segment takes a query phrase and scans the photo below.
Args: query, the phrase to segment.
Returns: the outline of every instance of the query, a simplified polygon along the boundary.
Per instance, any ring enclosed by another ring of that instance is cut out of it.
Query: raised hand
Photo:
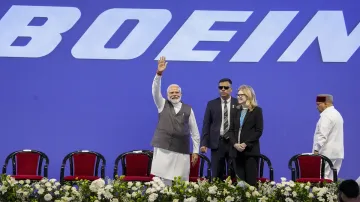
[[[158,72],[162,73],[166,68],[167,64],[166,60],[164,59],[167,59],[163,56],[162,55],[158,61]]]

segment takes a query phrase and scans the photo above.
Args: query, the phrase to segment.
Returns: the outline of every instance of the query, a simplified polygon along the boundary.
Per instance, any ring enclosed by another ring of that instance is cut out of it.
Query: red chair
[[[197,182],[199,178],[201,180],[202,180],[206,179],[211,180],[211,163],[209,159],[204,155],[202,154],[198,154],[199,157],[197,161],[194,166],[191,163],[191,153],[190,155],[190,168],[189,181],[192,182]],[[205,161],[207,164],[207,174],[204,179],[204,167]]]
[[[269,158],[266,156],[262,154],[258,155],[248,155],[246,156],[259,158],[258,173],[257,181],[264,183],[268,181],[274,181],[274,170],[272,166],[272,164]],[[264,177],[264,165],[265,161],[269,169],[269,178]],[[231,164],[229,173],[234,173],[234,168],[233,170],[232,161]],[[235,181],[234,182],[238,180],[236,178],[231,180]],[[232,174],[232,176],[237,176],[234,174]]]
[[[18,180],[24,180],[28,179],[34,181],[39,181],[43,178],[48,178],[48,171],[49,159],[45,153],[39,151],[33,150],[19,150],[21,151],[16,151],[8,155],[5,161],[2,172],[4,174],[6,174],[8,164],[10,159],[12,160],[12,177]],[[41,174],[42,170],[42,166],[43,168],[44,175]],[[45,165],[42,164],[45,159]]]
[[[121,159],[122,171],[122,175],[126,176],[122,179],[125,181],[136,181],[147,182],[151,181],[154,176],[150,174],[151,170],[152,157],[153,155],[152,151],[146,150],[134,150],[132,151],[126,152],[118,156],[115,161],[114,172],[113,177],[115,178],[118,173],[118,168],[119,162]]]
[[[334,182],[337,182],[337,170],[335,169],[334,168],[332,163],[330,159],[329,159],[325,156],[321,155],[307,154],[297,154],[292,157],[289,161],[288,166],[291,171],[292,179],[294,181],[307,183],[305,182],[316,183],[323,182],[325,181],[329,183],[333,181],[329,179],[324,179],[325,169],[325,162],[329,164],[331,169],[333,170],[333,175]],[[295,165],[294,167],[291,165]]]
[[[93,151],[85,150],[81,150],[79,151],[71,152],[65,156],[62,163],[60,177],[60,181],[62,184],[66,181],[70,181],[85,180],[93,181],[100,178],[105,178],[105,169],[106,161],[104,157],[99,153]],[[69,161],[70,167],[70,176],[65,176],[65,167],[67,161]],[[100,161],[102,162],[101,166],[100,177],[98,175]]]

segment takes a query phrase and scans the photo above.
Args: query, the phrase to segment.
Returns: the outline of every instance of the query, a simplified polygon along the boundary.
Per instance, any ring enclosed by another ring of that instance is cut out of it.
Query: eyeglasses
[[[227,86],[220,86],[218,87],[219,89],[220,90],[224,89],[227,90],[231,87]]]
[[[241,97],[245,97],[247,95],[243,94],[239,94],[236,96]]]

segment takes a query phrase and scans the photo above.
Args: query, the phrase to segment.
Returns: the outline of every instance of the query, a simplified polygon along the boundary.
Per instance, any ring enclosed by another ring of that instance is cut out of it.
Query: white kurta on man
[[[343,138],[344,134],[343,129],[343,125],[344,121],[340,113],[336,110],[334,106],[330,106],[323,111],[320,115],[320,118],[317,123],[315,132],[314,137],[313,147],[313,151],[318,151],[322,155],[326,156],[331,160],[333,164],[335,169],[339,172],[342,162],[344,158],[344,147]],[[333,173],[328,164],[325,164],[325,178],[333,180]]]
[[[188,181],[190,172],[190,148],[189,150],[190,135],[193,143],[193,149],[192,153],[199,153],[200,136],[194,113],[191,107],[181,102],[174,104],[164,98],[161,93],[161,76],[156,75],[153,81],[152,90],[153,97],[159,113],[159,122],[152,141],[152,146],[154,146],[154,151],[151,172],[154,175],[167,180],[172,180],[176,177],[180,177],[184,180]]]

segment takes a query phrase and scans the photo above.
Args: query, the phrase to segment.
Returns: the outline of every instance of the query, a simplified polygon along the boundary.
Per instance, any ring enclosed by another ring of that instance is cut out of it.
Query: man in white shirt
[[[170,85],[167,90],[167,99],[163,98],[161,92],[161,80],[163,72],[166,68],[167,62],[165,62],[165,57],[161,57],[158,63],[158,67],[157,72],[153,81],[152,90],[153,97],[159,113],[159,121],[151,143],[154,148],[153,158],[151,170],[151,174],[162,178],[162,179],[166,185],[172,185],[172,180],[176,177],[181,177],[183,180],[188,181],[190,172],[190,153],[192,158],[191,161],[194,165],[197,162],[200,142],[200,136],[194,113],[191,106],[181,102],[181,88],[175,84]],[[193,150],[191,155],[190,148],[190,138],[192,139],[193,145]]]
[[[313,150],[314,154],[319,154],[323,155],[327,157],[331,160],[333,164],[335,169],[339,172],[341,167],[342,161],[344,158],[343,129],[343,125],[344,121],[341,115],[335,108],[333,105],[333,96],[326,94],[318,95],[316,101],[317,107],[320,113],[320,118],[317,123],[315,132],[314,137]],[[328,164],[325,164],[325,178],[333,180],[333,173]]]

